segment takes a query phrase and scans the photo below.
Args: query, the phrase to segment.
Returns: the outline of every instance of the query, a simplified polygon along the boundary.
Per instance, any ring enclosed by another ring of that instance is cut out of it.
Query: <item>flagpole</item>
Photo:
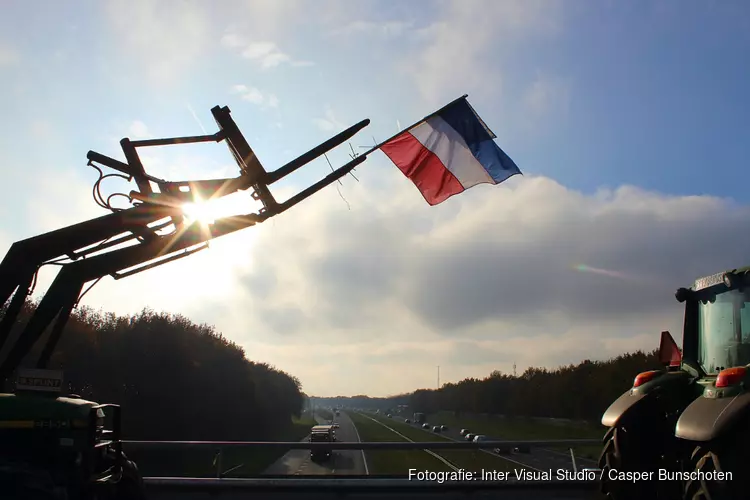
[[[464,95],[452,101],[444,106],[433,112],[424,117],[405,129],[397,133],[385,140],[358,156],[366,156],[378,149],[388,142],[402,134],[410,130],[421,123],[429,119],[438,114],[447,108],[468,97],[468,94],[464,94]]]

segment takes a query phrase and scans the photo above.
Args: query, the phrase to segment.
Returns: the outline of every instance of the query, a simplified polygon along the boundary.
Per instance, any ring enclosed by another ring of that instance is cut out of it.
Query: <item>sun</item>
[[[254,211],[251,203],[245,193],[235,193],[220,198],[207,200],[198,200],[192,203],[186,203],[182,205],[182,210],[188,222],[196,222],[206,225],[212,224],[218,219],[234,215],[243,215]]]
[[[164,267],[174,269],[169,272],[170,293],[177,303],[190,304],[207,297],[221,297],[231,299],[236,289],[236,277],[253,264],[248,260],[248,252],[256,242],[256,228],[249,227],[232,234],[211,240],[211,246],[207,249],[174,264]],[[181,208],[187,225],[200,224],[203,228],[224,217],[247,214],[257,212],[258,204],[248,193],[241,192],[210,200],[196,200],[195,202],[182,204]]]
[[[218,218],[215,214],[216,210],[213,206],[211,201],[200,201],[193,203],[186,203],[181,206],[186,219],[190,222],[198,222],[205,225],[212,224]]]

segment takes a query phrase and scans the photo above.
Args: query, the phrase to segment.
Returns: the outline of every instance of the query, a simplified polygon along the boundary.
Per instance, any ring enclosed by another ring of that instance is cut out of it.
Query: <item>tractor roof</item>
[[[692,288],[695,291],[700,290],[723,283],[724,275],[728,273],[739,274],[750,273],[750,265],[745,267],[724,271],[698,279],[695,282]]]
[[[55,419],[63,420],[72,419],[84,419],[88,418],[91,408],[99,404],[79,398],[42,396],[34,394],[20,394],[0,393],[0,420]]]

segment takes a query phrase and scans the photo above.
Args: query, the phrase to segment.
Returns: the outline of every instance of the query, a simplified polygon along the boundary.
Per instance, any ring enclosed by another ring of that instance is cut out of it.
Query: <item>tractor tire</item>
[[[747,457],[747,448],[750,443],[750,433],[744,429],[741,436],[732,436],[719,443],[700,446],[696,447],[691,458],[693,468],[691,472],[703,475],[691,479],[686,482],[683,499],[688,500],[746,500],[750,494],[750,479],[748,475],[750,462]],[[718,479],[706,478],[705,474],[723,473],[731,473],[731,479]]]
[[[647,500],[670,499],[679,498],[680,488],[669,482],[658,480],[658,470],[663,467],[661,450],[658,449],[658,444],[649,433],[627,428],[619,425],[609,429],[604,438],[604,446],[598,464],[601,473],[601,491],[607,500],[629,500],[636,499]],[[645,480],[617,480],[616,474],[629,473],[643,473],[654,472],[652,478]]]

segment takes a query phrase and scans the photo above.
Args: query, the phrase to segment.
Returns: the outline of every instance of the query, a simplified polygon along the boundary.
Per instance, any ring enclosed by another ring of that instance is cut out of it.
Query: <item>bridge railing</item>
[[[311,494],[327,493],[326,498],[363,494],[370,500],[376,499],[381,494],[405,493],[413,494],[457,492],[472,493],[501,490],[503,494],[507,493],[509,499],[515,499],[522,495],[525,500],[540,499],[592,499],[600,486],[596,480],[522,481],[513,479],[503,480],[464,480],[428,481],[408,478],[370,477],[341,478],[322,475],[315,479],[309,477],[267,478],[149,478],[145,480],[149,498],[164,498],[170,494],[183,500],[189,494],[196,498],[233,497],[247,499],[247,493],[264,493],[264,496],[283,493],[298,493],[301,499],[319,498]],[[507,498],[493,493],[492,498]]]
[[[515,448],[519,447],[538,448],[593,446],[598,446],[603,443],[598,439],[567,439],[565,440],[515,440],[468,442],[451,441],[427,442],[346,442],[342,441],[330,442],[309,442],[305,441],[293,442],[243,441],[150,441],[124,440],[123,445],[131,449],[160,448],[164,449],[181,447],[188,448],[208,447],[213,448],[255,448],[259,447],[314,450],[319,449],[348,450],[381,450],[385,449],[398,450],[470,449]]]
[[[539,493],[553,491],[559,492],[566,491],[584,492],[597,490],[600,478],[598,470],[589,469],[579,470],[574,467],[573,476],[558,477],[555,470],[549,471],[553,477],[542,480],[521,480],[511,473],[502,480],[485,480],[481,478],[466,476],[466,471],[461,470],[457,473],[450,473],[441,480],[421,480],[417,477],[389,477],[367,476],[346,478],[326,476],[318,478],[281,477],[263,478],[227,478],[219,471],[216,478],[174,477],[148,477],[143,478],[149,490],[155,493],[203,492],[212,494],[239,490],[266,491],[322,491],[332,488],[340,490],[341,494],[374,491],[386,493],[449,490],[474,491],[502,489]],[[567,439],[563,440],[514,440],[471,442],[443,441],[435,442],[306,442],[230,441],[123,441],[124,448],[145,450],[150,449],[208,448],[220,451],[233,448],[254,448],[263,447],[290,450],[426,450],[461,449],[530,448],[572,447],[600,445],[602,441],[594,439]]]

